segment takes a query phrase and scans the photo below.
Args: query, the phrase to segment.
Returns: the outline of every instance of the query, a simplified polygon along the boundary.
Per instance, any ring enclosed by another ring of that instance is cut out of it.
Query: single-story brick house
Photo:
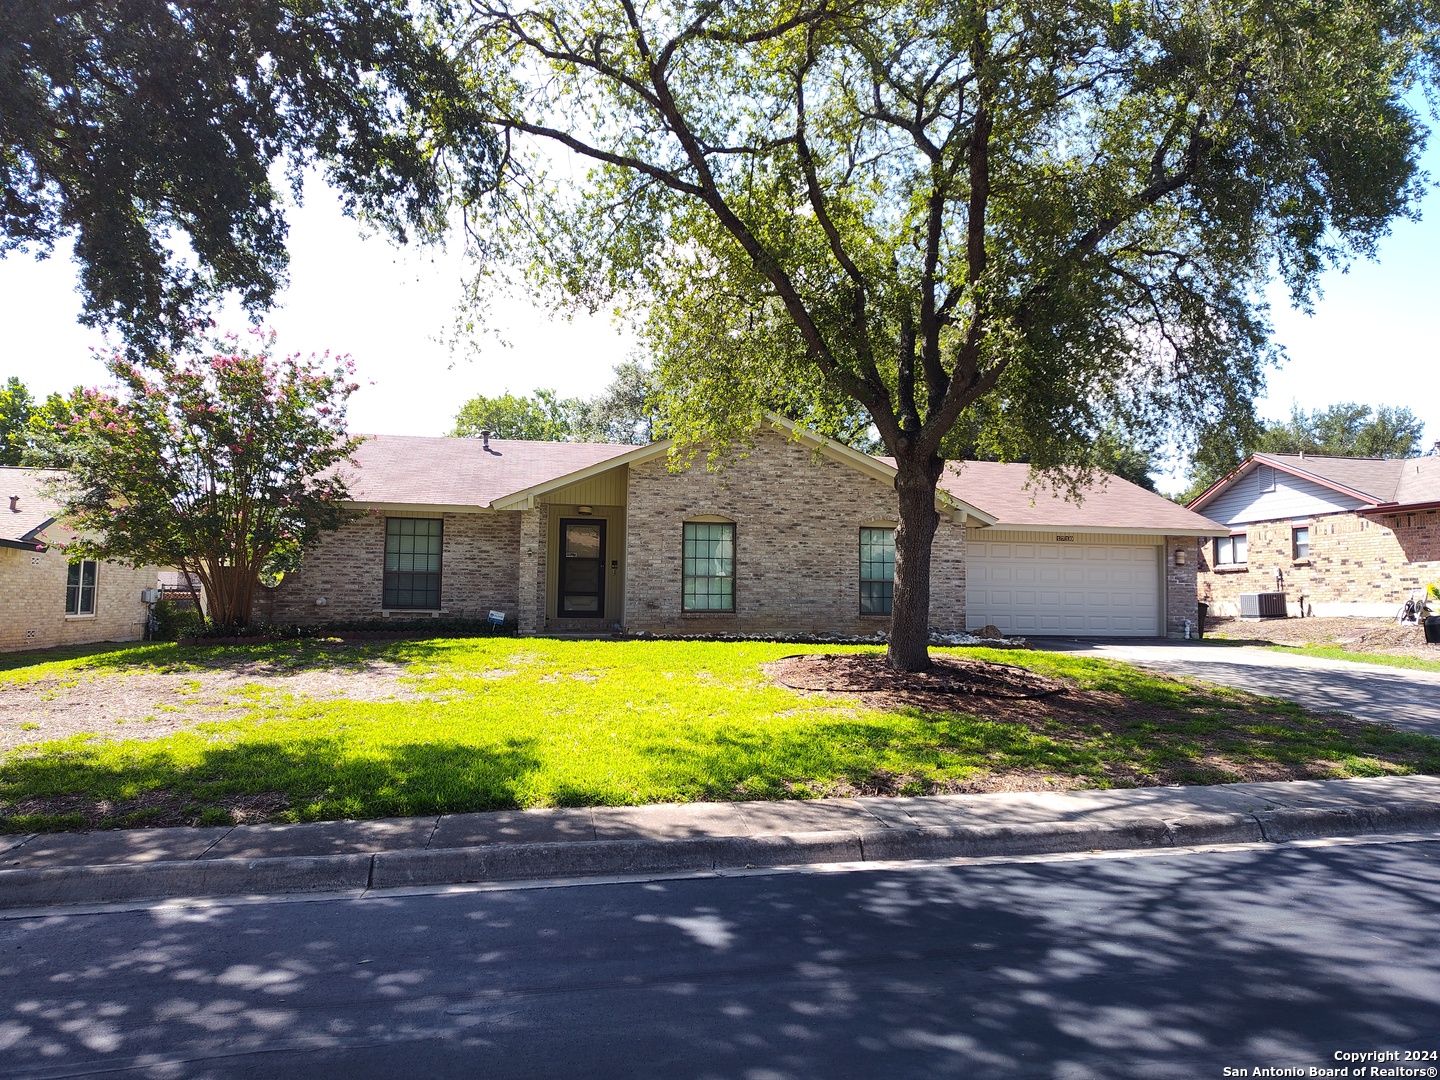
[[[1205,547],[1199,577],[1200,596],[1218,614],[1236,614],[1241,593],[1286,592],[1289,615],[1310,614],[1318,616],[1393,616],[1411,593],[1440,578],[1440,454],[1400,460],[1257,454],[1190,503],[1190,508],[1223,524],[1228,532]]]
[[[149,612],[141,591],[157,587],[157,567],[136,568],[117,563],[67,558],[63,546],[74,536],[57,520],[60,505],[50,493],[51,484],[63,474],[48,470],[0,466],[0,652],[67,645],[142,639]]]
[[[714,473],[701,466],[671,472],[666,441],[644,446],[379,436],[362,443],[348,484],[358,519],[327,536],[261,601],[263,618],[299,624],[409,617],[484,618],[490,610],[504,611],[524,633],[617,631],[674,634],[808,632],[862,636],[886,629],[893,579],[894,466],[772,416],[747,454]],[[937,502],[942,521],[934,544],[931,619],[936,630],[955,631],[992,624],[1011,634],[1179,636],[1196,616],[1195,558],[1200,540],[1227,532],[1216,523],[1117,477],[1091,486],[1079,504],[1028,486],[1027,465],[957,462],[947,471]]]

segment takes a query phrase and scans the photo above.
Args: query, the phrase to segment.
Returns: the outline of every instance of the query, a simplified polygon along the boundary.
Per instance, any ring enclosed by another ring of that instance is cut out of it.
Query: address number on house
[[[1075,534],[1056,534],[1055,539],[1056,542],[1075,542]]]

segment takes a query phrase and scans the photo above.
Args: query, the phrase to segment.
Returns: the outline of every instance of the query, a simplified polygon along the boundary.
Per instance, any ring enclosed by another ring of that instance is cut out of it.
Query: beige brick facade
[[[520,587],[521,512],[445,514],[407,513],[369,510],[357,520],[328,535],[305,556],[301,567],[288,575],[261,600],[261,617],[279,624],[313,625],[320,622],[370,620],[384,617],[383,598],[386,517],[443,517],[440,617],[473,619],[485,617],[489,610],[502,610],[513,618],[519,609]],[[391,617],[407,617],[413,613],[395,610]]]
[[[158,572],[155,566],[136,568],[104,561],[97,567],[95,614],[86,616],[65,615],[66,581],[70,559],[55,546],[43,552],[0,547],[0,651],[50,648],[64,645],[141,640],[149,610],[141,599],[141,591],[156,587]]]
[[[1440,514],[1433,510],[1371,518],[1350,512],[1321,515],[1307,519],[1309,531],[1309,558],[1295,559],[1292,544],[1296,519],[1252,523],[1234,528],[1247,534],[1247,558],[1244,567],[1213,567],[1213,544],[1202,545],[1198,586],[1200,599],[1209,603],[1214,614],[1237,614],[1239,594],[1277,591],[1276,570],[1281,571],[1292,614],[1299,614],[1300,597],[1315,615],[1391,614],[1412,592],[1440,578]]]
[[[628,537],[625,574],[627,630],[668,634],[807,632],[835,634],[870,634],[888,629],[888,617],[859,614],[859,530],[863,525],[896,519],[897,505],[893,488],[768,430],[760,431],[753,453],[712,474],[700,465],[672,474],[663,458],[631,464],[628,493]],[[682,613],[682,522],[701,517],[722,518],[735,522],[735,613]],[[931,621],[938,630],[964,629],[965,529],[943,519],[933,547]]]

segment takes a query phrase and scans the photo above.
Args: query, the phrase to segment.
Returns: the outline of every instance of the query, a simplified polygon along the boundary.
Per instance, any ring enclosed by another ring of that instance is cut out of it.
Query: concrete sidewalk
[[[490,881],[702,871],[815,863],[1019,855],[1255,842],[1374,833],[1440,830],[1440,777],[1411,777],[1092,791],[770,802],[673,804],[461,814],[399,819],[207,828],[174,828],[0,837],[0,909],[186,897],[377,889]]]

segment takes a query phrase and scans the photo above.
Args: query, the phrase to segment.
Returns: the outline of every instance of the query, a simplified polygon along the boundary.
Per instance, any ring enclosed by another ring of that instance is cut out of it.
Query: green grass
[[[316,700],[275,692],[260,677],[229,697],[244,713],[155,740],[107,741],[88,736],[27,746],[0,757],[0,831],[229,821],[237,807],[261,807],[268,820],[358,818],[544,806],[611,805],[671,801],[796,798],[867,792],[913,794],[982,788],[999,779],[1068,786],[1227,782],[1251,777],[1344,776],[1440,771],[1440,740],[1306,713],[1293,704],[1176,680],[1118,663],[1045,652],[943,651],[1024,666],[1069,680],[1081,693],[998,707],[965,698],[966,711],[874,706],[856,697],[803,696],[768,683],[759,665],[784,655],[837,649],[754,643],[598,642],[481,638],[333,647],[311,642],[200,650],[154,645],[6,658],[0,665],[0,691],[44,692],[55,685],[155,671],[181,673],[202,686],[207,672],[239,665],[289,673],[340,666],[362,672],[374,660],[404,665],[404,684],[425,697],[400,701]]]
[[[1440,659],[1433,660],[1424,658],[1401,655],[1350,651],[1335,645],[1308,644],[1301,646],[1279,645],[1266,646],[1277,651],[1320,658],[1373,664],[1407,669],[1440,672]]]

